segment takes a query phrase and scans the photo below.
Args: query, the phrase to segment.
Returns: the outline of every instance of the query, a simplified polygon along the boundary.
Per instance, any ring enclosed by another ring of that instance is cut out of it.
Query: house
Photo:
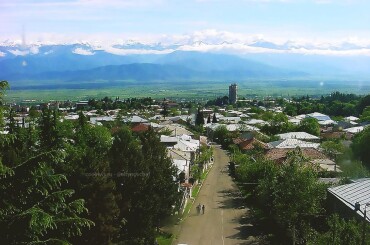
[[[344,120],[350,122],[356,122],[360,120],[358,117],[350,116],[349,117],[345,117]]]
[[[309,117],[317,119],[319,122],[322,121],[328,121],[332,119],[328,116],[324,114],[316,112],[313,113],[305,115],[308,117]]]
[[[98,117],[91,117],[90,119],[90,123],[94,125],[97,124],[95,125],[99,125],[103,122],[113,122],[115,119],[111,116],[102,116]]]
[[[193,136],[194,134],[190,131],[188,130],[183,126],[179,124],[167,124],[169,125],[164,125],[161,130],[165,131],[169,131],[172,133],[170,134],[171,136],[186,135]]]
[[[328,201],[330,209],[335,212],[346,218],[356,217],[364,221],[364,214],[365,209],[369,206],[370,200],[370,178],[366,178],[352,181],[353,183],[328,188]],[[370,212],[367,212],[365,221],[370,222]],[[357,212],[355,209],[357,202],[358,208]]]
[[[221,117],[217,120],[219,120],[219,122],[228,123],[232,123],[236,124],[240,122],[241,120],[241,118],[239,117]]]
[[[329,159],[314,159],[310,161],[310,162],[319,166],[322,170],[330,172],[342,172],[335,162]]]
[[[190,166],[194,158],[194,156],[193,154],[189,152],[185,152],[180,150],[174,149],[168,149],[167,154],[172,160],[173,164],[176,166],[179,171],[178,173],[179,175],[182,171],[185,175],[185,182],[188,182],[190,175]]]
[[[316,143],[308,142],[292,138],[287,138],[289,139],[284,139],[276,141],[270,142],[268,143],[268,147],[272,149],[274,148],[289,149],[293,149],[297,147],[304,148],[315,148],[315,149],[319,148],[320,144],[318,143]]]
[[[287,153],[294,150],[295,149],[279,148],[273,148],[275,149],[271,149],[265,153],[265,157],[268,159],[280,164],[284,162],[287,158]],[[312,160],[317,159],[329,159],[325,154],[318,150],[314,148],[302,148],[301,150],[303,155],[307,158]]]
[[[358,133],[364,130],[364,126],[360,126],[356,127],[353,127],[342,130],[353,135]]]
[[[281,139],[283,140],[286,139],[294,139],[310,141],[319,141],[320,139],[320,138],[314,135],[309,134],[305,132],[291,132],[287,133],[281,134],[276,135]]]
[[[269,123],[263,120],[257,119],[251,119],[245,122],[245,123],[249,125],[265,125]],[[249,115],[252,113],[247,114]]]
[[[265,143],[253,137],[254,138],[248,139],[244,139],[238,138],[234,140],[234,143],[238,145],[239,149],[243,151],[248,151],[253,150],[256,146],[257,145],[262,148],[266,150],[268,149],[268,145]]]
[[[337,131],[333,132],[325,132],[321,133],[321,137],[324,139],[341,139],[343,138],[349,140],[353,137],[353,135],[347,132],[340,131]]]
[[[139,116],[134,115],[134,116],[126,118],[123,121],[126,123],[133,123],[131,124],[140,123],[146,123],[149,121]]]
[[[138,123],[134,124],[131,128],[132,132],[134,132],[139,133],[148,131],[150,128],[150,126],[142,123]]]
[[[160,142],[164,144],[167,147],[172,147],[177,144],[178,140],[178,139],[179,138],[170,136],[162,135],[161,134],[160,141]]]

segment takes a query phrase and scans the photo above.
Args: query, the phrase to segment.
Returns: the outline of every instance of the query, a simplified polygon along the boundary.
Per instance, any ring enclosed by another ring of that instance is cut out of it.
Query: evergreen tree
[[[199,107],[196,115],[195,124],[197,126],[203,125],[204,123],[204,118],[203,113],[200,109]]]
[[[67,158],[63,165],[61,171],[65,172],[69,180],[67,187],[77,190],[75,196],[79,198],[83,198],[89,211],[84,217],[93,221],[96,225],[90,230],[85,232],[82,237],[77,237],[73,239],[73,244],[110,244],[115,238],[120,228],[120,223],[118,219],[119,211],[117,201],[121,197],[116,192],[116,187],[111,175],[108,157],[108,153],[112,143],[111,135],[108,129],[104,127],[94,127],[87,125],[80,129],[78,124],[77,129],[79,129],[75,135],[74,140],[75,143],[66,146]]]
[[[0,238],[0,244],[20,244],[24,243],[55,244],[67,244],[71,237],[77,235],[81,235],[84,227],[90,227],[94,224],[89,220],[78,217],[80,214],[87,211],[85,207],[83,199],[73,200],[72,197],[74,191],[70,189],[62,189],[61,184],[66,181],[66,176],[54,173],[53,166],[63,158],[58,152],[51,152],[41,154],[26,161],[14,167],[5,166],[0,161],[0,228],[3,235]]]
[[[17,123],[14,117],[15,117],[15,113],[13,109],[10,109],[8,117],[8,130],[10,134],[16,133],[15,132],[16,129]]]
[[[48,109],[43,109],[40,119],[39,123],[40,127],[40,136],[41,146],[46,149],[51,148],[53,148],[58,142],[57,120],[57,114]]]
[[[82,111],[81,110],[78,114],[79,116],[78,121],[78,125],[79,127],[77,128],[81,129],[85,128],[87,125],[87,121],[88,121],[86,116],[84,115]]]
[[[216,117],[216,113],[214,113],[213,116],[212,123],[217,123],[218,122]]]
[[[151,217],[153,219],[152,223],[156,226],[159,227],[164,218],[172,213],[174,205],[178,204],[179,198],[177,175],[177,169],[172,163],[171,159],[167,156],[167,150],[165,146],[161,144],[158,135],[152,130],[148,130],[141,138],[142,146],[142,150],[144,157],[145,164],[149,167],[149,175],[145,190],[141,199],[142,205],[146,205],[146,211],[147,217]]]
[[[113,178],[116,184],[118,193],[120,193],[123,198],[118,202],[120,210],[119,220],[127,220],[126,225],[120,230],[119,239],[121,241],[125,241],[129,244],[141,244],[133,242],[136,239],[145,237],[150,231],[153,224],[150,223],[150,219],[143,218],[141,214],[144,207],[140,206],[138,202],[143,194],[145,184],[148,180],[147,174],[149,171],[144,162],[140,144],[138,140],[134,138],[131,132],[127,127],[123,127],[114,135],[114,139],[110,154],[111,171],[114,173]]]
[[[119,173],[114,177],[117,187],[123,198],[120,203],[121,217],[126,219],[127,223],[122,230],[121,239],[128,244],[153,244],[155,236],[155,227],[159,226],[162,219],[172,211],[172,207],[178,199],[177,192],[178,185],[176,180],[177,173],[166,153],[166,148],[160,143],[159,138],[156,133],[151,130],[141,135],[141,145],[139,140],[133,137],[131,131],[127,128],[123,128],[115,135],[111,153],[112,172]]]

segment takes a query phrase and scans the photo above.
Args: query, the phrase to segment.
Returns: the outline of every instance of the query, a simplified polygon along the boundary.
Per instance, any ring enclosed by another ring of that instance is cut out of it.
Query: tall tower
[[[229,87],[229,103],[231,104],[235,104],[237,101],[237,85],[235,82],[233,85],[232,83]]]

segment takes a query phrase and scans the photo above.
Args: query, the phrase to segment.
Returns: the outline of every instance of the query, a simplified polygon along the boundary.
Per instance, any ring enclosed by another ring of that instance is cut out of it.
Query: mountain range
[[[120,81],[136,81],[142,83],[160,81],[175,82],[179,81],[214,80],[220,81],[241,80],[253,78],[286,78],[318,76],[345,77],[360,79],[366,79],[370,74],[370,56],[361,54],[347,55],[335,55],[326,53],[339,51],[344,53],[349,50],[357,52],[367,50],[368,47],[361,47],[348,43],[333,47],[320,50],[316,47],[299,45],[289,42],[279,45],[263,40],[241,45],[228,42],[214,43],[208,43],[200,41],[177,44],[164,44],[160,43],[146,44],[132,41],[124,43],[105,45],[87,43],[59,44],[39,44],[24,45],[8,42],[0,44],[0,79],[10,81],[12,88],[28,88],[23,81],[38,81],[39,85],[56,83],[59,87],[65,84],[103,80],[109,83],[116,83]],[[305,53],[301,49],[321,51],[310,54]],[[245,51],[246,47],[253,50]],[[291,50],[301,50],[297,53]],[[241,52],[236,52],[238,48]]]

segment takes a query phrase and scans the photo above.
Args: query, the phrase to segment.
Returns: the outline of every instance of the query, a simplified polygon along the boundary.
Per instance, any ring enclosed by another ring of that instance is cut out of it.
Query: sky
[[[202,30],[216,30],[253,35],[260,35],[277,38],[320,38],[324,39],[345,38],[370,38],[370,1],[362,0],[185,0],[60,0],[0,0],[0,33],[1,39],[21,37],[23,28],[27,36],[34,38],[48,35],[63,36],[75,35],[77,37],[106,35],[111,37],[173,35],[179,35]]]
[[[109,52],[123,54],[140,52],[133,50],[118,50],[112,48],[112,42],[118,43],[132,40],[144,43],[181,44],[180,50],[210,51],[245,52],[285,52],[276,47],[253,47],[253,43],[257,41],[278,44],[294,43],[287,48],[288,52],[308,54],[363,55],[370,56],[370,0],[365,0],[0,0],[0,42],[13,42],[28,44],[43,42],[58,43],[97,42],[94,48],[101,48]],[[93,54],[93,50],[76,50],[77,53],[88,55]],[[163,51],[139,51],[142,52],[173,52],[170,48]],[[207,45],[197,44],[204,41]],[[356,47],[352,48],[353,43]]]

